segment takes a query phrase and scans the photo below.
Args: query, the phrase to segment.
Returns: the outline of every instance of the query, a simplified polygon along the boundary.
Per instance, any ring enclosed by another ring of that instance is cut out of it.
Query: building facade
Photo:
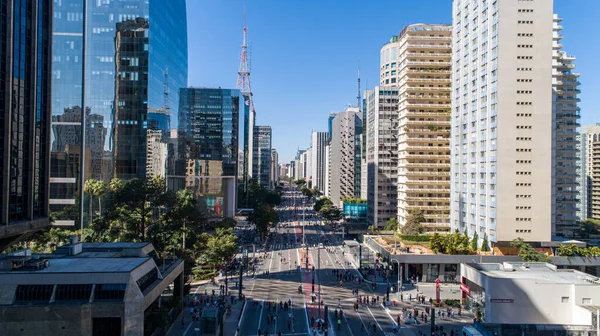
[[[553,173],[552,233],[564,236],[572,236],[574,231],[578,230],[580,225],[578,215],[581,199],[579,186],[578,171],[580,167],[578,148],[578,132],[580,113],[578,106],[580,90],[578,88],[579,84],[578,80],[579,74],[573,71],[575,58],[564,51],[560,42],[562,38],[561,31],[563,27],[560,25],[561,19],[554,13],[553,32],[553,116],[554,120],[553,135]]]
[[[527,241],[550,241],[552,232],[553,196],[553,138],[554,134],[553,111],[553,21],[552,5],[548,2],[507,0],[494,2],[455,0],[453,4],[452,92],[451,187],[451,227],[472,235],[476,232],[481,239],[485,234],[490,242],[507,242],[519,237]]]
[[[271,178],[270,176],[271,183],[271,187],[274,188],[276,187],[278,182],[281,171],[278,161],[279,161],[278,153],[276,149],[273,148],[271,151]]]
[[[362,123],[361,114],[358,107],[349,107],[343,112],[338,113],[332,122],[332,135],[329,152],[330,157],[329,166],[329,196],[335,206],[342,206],[342,199],[348,197],[357,197],[355,185],[355,172],[357,161],[360,166],[360,155],[356,156],[361,152],[356,150],[356,142],[357,134],[361,134],[362,130]]]
[[[272,187],[271,180],[271,162],[272,140],[272,130],[270,126],[254,126],[254,148],[256,153],[257,163],[254,167],[253,178],[258,182],[261,187],[269,189]]]
[[[325,189],[327,184],[326,179],[325,173],[326,153],[325,148],[329,140],[329,134],[326,132],[312,132],[311,137],[312,159],[311,157],[312,166],[312,170],[311,174],[312,178],[312,183],[313,187],[317,187],[322,193]]]
[[[367,224],[380,227],[387,225],[390,219],[397,217],[398,154],[398,88],[393,86],[377,86],[371,90],[365,90],[367,119],[365,131],[366,135],[367,191]]]
[[[167,170],[168,148],[168,144],[163,139],[163,134],[162,130],[156,130],[148,129],[146,137],[146,173],[149,178],[160,177],[166,177]]]
[[[0,3],[0,71],[0,251],[27,234],[49,225],[48,194],[51,107],[51,51],[52,1],[44,0],[21,1],[11,0]]]
[[[591,177],[588,176],[591,163],[591,157],[589,153],[590,140],[593,140],[593,133],[600,134],[600,123],[596,123],[594,124],[588,124],[581,127],[578,137],[579,142],[578,146],[579,152],[579,160],[581,164],[577,173],[577,185],[580,197],[580,205],[577,216],[581,220],[586,220],[589,216],[590,197]]]
[[[450,105],[451,47],[452,33],[450,25],[413,24],[403,29],[396,42],[382,48],[382,52],[397,45],[397,64],[398,109],[399,113],[397,125],[398,143],[398,225],[405,225],[412,211],[421,211],[426,219],[423,225],[427,232],[449,232],[450,192],[450,151],[449,147],[450,137]],[[388,63],[381,65],[381,74],[385,70],[387,78]],[[394,65],[392,61],[390,68]],[[390,74],[392,81],[394,77]]]
[[[167,1],[153,0],[118,0],[87,6],[87,13],[83,12],[83,2],[79,0],[56,1],[53,10],[54,14],[52,60],[52,141],[50,183],[50,210],[61,218],[59,224],[80,227],[80,219],[61,215],[71,213],[71,207],[83,212],[86,205],[76,199],[83,179],[92,178],[108,181],[115,176],[124,177],[145,177],[146,161],[146,131],[154,122],[148,119],[148,113],[154,109],[170,109],[171,124],[177,128],[179,93],[169,94],[168,87],[187,87],[187,42],[186,5],[184,0]],[[58,134],[69,128],[80,135],[72,139],[67,147],[53,144],[61,141]],[[139,45],[135,52],[118,47],[124,45],[124,34],[128,35],[128,46]],[[80,115],[63,122],[63,115],[78,111]],[[81,125],[84,121],[86,136],[81,138]],[[146,21],[147,28],[130,25]],[[98,134],[91,143],[88,137],[89,132]],[[129,22],[131,31],[127,31],[125,22]],[[94,123],[87,120],[88,112]]]
[[[582,166],[582,178],[584,181],[584,185],[582,201],[582,209],[586,210],[585,218],[588,218],[600,220],[600,123],[595,126],[589,126],[581,133],[584,140],[582,146],[583,159]]]

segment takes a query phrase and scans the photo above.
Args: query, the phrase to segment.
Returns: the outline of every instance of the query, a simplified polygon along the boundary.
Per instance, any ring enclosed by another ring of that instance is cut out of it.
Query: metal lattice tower
[[[168,113],[170,112],[169,93],[169,86],[168,81],[169,77],[169,73],[168,66],[165,71],[164,78],[164,107],[163,105],[164,110]]]
[[[253,114],[254,110],[250,80],[250,72],[249,61],[247,51],[247,35],[246,16],[246,12],[244,8],[244,18],[243,37],[242,52],[240,58],[237,83],[236,88],[240,90],[243,95],[246,96],[249,102],[250,110]]]

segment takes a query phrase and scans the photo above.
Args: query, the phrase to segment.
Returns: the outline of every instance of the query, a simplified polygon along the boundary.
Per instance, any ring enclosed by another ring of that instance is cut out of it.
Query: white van
[[[465,336],[483,336],[483,334],[473,327],[471,326],[464,326],[462,329],[462,335]]]

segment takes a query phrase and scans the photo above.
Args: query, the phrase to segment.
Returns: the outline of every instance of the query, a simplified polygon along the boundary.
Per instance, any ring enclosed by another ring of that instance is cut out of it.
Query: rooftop
[[[29,268],[22,270],[18,269],[5,271],[0,271],[0,273],[10,272],[11,273],[29,273],[33,272],[38,273],[128,273],[145,263],[145,262],[151,258],[142,258],[138,257],[134,258],[91,258],[69,257],[62,258],[58,258],[50,259],[47,267],[39,270],[33,270]]]
[[[570,269],[558,269],[552,264],[537,262],[520,262],[506,263],[470,263],[466,265],[479,271],[483,274],[495,278],[518,279],[532,280],[538,283],[573,284],[577,285],[600,285],[600,278],[589,275],[585,273]]]

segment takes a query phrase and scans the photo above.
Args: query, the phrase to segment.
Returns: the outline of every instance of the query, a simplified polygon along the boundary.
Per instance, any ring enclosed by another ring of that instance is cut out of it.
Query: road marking
[[[192,327],[193,323],[191,321],[190,323],[186,329],[185,330],[183,334],[184,335],[186,335],[191,327]],[[185,312],[184,313],[185,315]]]
[[[366,307],[375,322],[379,329],[383,331],[383,329],[379,323],[370,309],[368,305]]]

